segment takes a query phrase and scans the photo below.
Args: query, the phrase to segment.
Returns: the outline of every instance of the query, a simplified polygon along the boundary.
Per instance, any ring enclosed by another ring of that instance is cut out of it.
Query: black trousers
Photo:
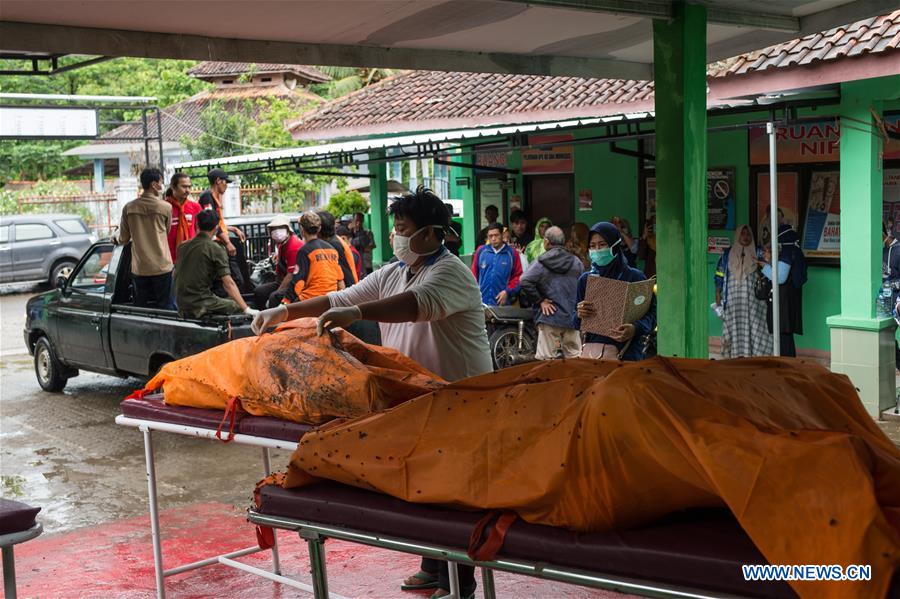
[[[793,333],[780,333],[780,354],[784,357],[796,357],[796,349],[794,337]]]
[[[422,558],[421,569],[430,574],[437,574],[439,579],[439,588],[446,590],[450,590],[449,576],[449,568],[447,562],[445,561],[428,558]],[[476,569],[472,566],[458,564],[458,576],[460,587],[459,592],[462,597],[466,597],[474,592],[477,586],[474,573]]]
[[[172,295],[172,272],[160,275],[152,276],[132,276],[134,295],[134,305],[137,307],[148,307],[167,310],[175,310],[176,308]]]
[[[254,289],[254,302],[257,309],[261,310],[269,308],[276,307],[287,293],[287,289],[277,292],[280,282],[274,281],[275,282],[265,283],[258,286]]]

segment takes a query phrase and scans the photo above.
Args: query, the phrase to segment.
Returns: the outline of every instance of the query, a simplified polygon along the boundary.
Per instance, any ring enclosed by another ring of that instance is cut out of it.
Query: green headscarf
[[[536,223],[534,233],[534,239],[525,247],[525,254],[529,261],[529,264],[534,261],[545,252],[544,244],[544,240],[540,233],[541,224],[546,224],[548,228],[553,225],[549,218],[544,217],[537,220]]]

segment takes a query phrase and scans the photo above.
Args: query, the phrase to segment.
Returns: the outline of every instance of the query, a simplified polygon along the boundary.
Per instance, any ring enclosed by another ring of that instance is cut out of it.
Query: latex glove
[[[259,335],[269,328],[287,320],[288,314],[287,306],[282,304],[274,308],[263,310],[256,314],[251,327],[254,334]]]
[[[249,307],[245,308],[243,312],[245,315],[254,316],[258,315],[260,311],[255,309],[248,306]]]
[[[322,314],[317,321],[317,335],[322,336],[326,330],[330,330],[338,327],[345,328],[354,322],[361,319],[361,312],[358,306],[351,306],[349,307],[337,307],[331,308]]]

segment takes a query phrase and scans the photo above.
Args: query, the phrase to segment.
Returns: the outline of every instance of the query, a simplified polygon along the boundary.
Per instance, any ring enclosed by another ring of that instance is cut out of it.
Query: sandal
[[[405,591],[410,590],[432,589],[438,587],[439,583],[437,575],[420,570],[420,571],[404,580],[404,581],[400,588]]]

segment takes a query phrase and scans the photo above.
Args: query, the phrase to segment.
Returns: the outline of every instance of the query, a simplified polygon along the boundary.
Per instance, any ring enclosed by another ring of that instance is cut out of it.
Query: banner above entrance
[[[839,158],[839,149],[840,127],[835,119],[800,122],[786,126],[777,126],[777,158],[779,164],[794,164],[828,162],[837,162]],[[748,134],[750,165],[765,165],[769,162],[768,143],[765,126],[749,128]],[[884,160],[900,159],[900,140],[889,138],[884,145]],[[884,120],[885,129],[900,134],[900,115],[885,115]]]
[[[528,141],[530,146],[538,146],[521,150],[522,167],[522,174],[546,174],[569,173],[574,172],[574,145],[562,145],[573,140],[572,134],[553,134],[549,135],[530,135]]]

